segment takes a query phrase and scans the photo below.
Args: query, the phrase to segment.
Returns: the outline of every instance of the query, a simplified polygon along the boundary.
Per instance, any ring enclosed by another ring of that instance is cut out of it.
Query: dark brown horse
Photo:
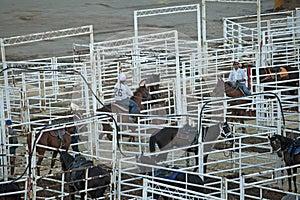
[[[143,110],[143,107],[142,102],[145,100],[150,100],[151,96],[145,85],[141,81],[140,87],[136,89],[136,90],[131,98],[138,105],[140,109],[134,114],[140,114],[140,110]],[[96,111],[101,112],[108,112],[120,114],[129,114],[129,108],[125,108],[122,106],[116,103],[111,103],[113,104],[105,105],[101,108]],[[130,115],[117,115],[117,122],[128,123],[133,123],[130,119]],[[112,131],[112,127],[108,124],[103,124],[103,129],[106,131]],[[129,142],[134,142],[135,139],[134,136],[129,136]],[[112,141],[112,136],[111,134],[107,134],[108,139]],[[133,126],[128,126],[128,128],[132,130],[132,131],[137,127]],[[137,121],[137,117],[133,117],[135,124]]]
[[[230,81],[223,82],[225,81],[221,78],[219,78],[215,88],[214,89],[212,93],[212,96],[217,97],[223,97],[225,92],[227,97],[240,97],[245,96],[244,92],[238,87],[234,87]],[[243,117],[247,116],[247,113],[246,108],[240,108],[234,109],[236,108],[232,108],[228,110],[231,111],[232,115],[237,116],[242,116],[241,118],[230,118],[228,119],[234,121],[238,122],[238,121],[242,124],[244,124],[244,119]],[[252,101],[248,100],[239,99],[237,100],[233,100],[229,102],[230,107],[231,106],[235,106],[243,104],[249,103]],[[242,128],[243,132],[247,131],[245,129],[245,128]]]
[[[279,135],[274,135],[270,137],[269,138],[270,144],[273,150],[273,152],[276,152],[279,157],[284,157],[284,161],[286,166],[292,166],[298,164],[300,164],[300,154],[298,151],[298,153],[294,151],[295,149],[300,151],[299,149],[300,147],[293,146],[296,144],[294,144],[295,140]],[[291,180],[292,171],[289,167],[289,169],[287,169],[288,176],[289,174],[288,181],[289,188],[288,191],[290,192],[292,191]],[[293,176],[293,180],[295,191],[296,194],[297,192],[296,176]],[[297,168],[293,168],[293,174],[296,175],[297,173]]]
[[[53,151],[51,163],[51,168],[49,172],[49,175],[52,171],[53,166],[54,168],[56,158],[58,153],[58,149],[65,149],[67,152],[69,148],[71,143],[71,134],[75,134],[76,132],[76,127],[74,124],[66,123],[68,124],[64,124],[64,128],[60,128],[63,126],[62,125],[61,123],[59,127],[58,124],[52,125],[48,125],[39,131],[36,136],[36,142],[38,145],[42,145],[42,146],[38,146],[37,145],[36,150],[38,154],[37,169],[37,174],[40,175],[40,167],[44,157],[45,152],[48,151]],[[45,147],[41,147],[43,146],[47,146]],[[57,128],[55,128],[56,125]],[[51,148],[46,148],[49,147]]]
[[[180,147],[190,146],[198,143],[199,134],[196,127],[192,127],[188,125],[186,125],[181,128],[169,127],[165,127],[157,132],[151,135],[149,142],[149,152],[155,152],[156,143],[160,150],[165,150],[172,149]],[[202,140],[204,142],[214,141],[220,136],[227,138],[232,138],[233,134],[227,122],[221,123],[213,125],[209,127],[202,127],[203,131]],[[168,152],[157,156],[153,158],[156,162],[166,160]],[[205,145],[204,146],[204,152],[209,152],[215,143],[210,143]],[[196,147],[187,149],[187,152],[192,152],[198,155],[198,148]],[[197,166],[199,164],[199,160],[196,155],[195,162]],[[204,163],[206,163],[208,158],[208,153],[204,158]],[[206,174],[206,164],[203,170]],[[194,172],[196,172],[198,168],[194,168]]]

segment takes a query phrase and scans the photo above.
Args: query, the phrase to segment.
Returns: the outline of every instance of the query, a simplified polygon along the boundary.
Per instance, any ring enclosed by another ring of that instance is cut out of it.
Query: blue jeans
[[[140,109],[138,105],[133,100],[129,99],[125,99],[117,102],[119,103],[126,107],[129,107],[129,113],[132,114],[137,114],[137,111],[141,110]]]
[[[248,88],[245,83],[242,83],[238,82],[236,86],[242,89],[246,95],[247,96],[251,95],[251,93],[249,89]]]

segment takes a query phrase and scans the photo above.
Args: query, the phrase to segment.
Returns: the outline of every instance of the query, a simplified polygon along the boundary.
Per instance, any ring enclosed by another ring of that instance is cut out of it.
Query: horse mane
[[[61,156],[60,157],[61,164],[63,171],[69,170],[72,166],[73,162],[74,162],[75,158],[67,152],[65,151],[60,152]]]
[[[138,87],[133,93],[135,97],[138,93],[143,93],[144,91],[143,90],[145,89],[145,85]]]

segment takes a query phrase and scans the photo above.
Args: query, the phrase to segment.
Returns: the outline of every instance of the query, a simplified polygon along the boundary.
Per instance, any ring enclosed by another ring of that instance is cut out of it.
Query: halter
[[[229,138],[227,137],[233,134],[231,132],[227,125],[223,125],[219,124],[220,131],[220,135],[224,137],[225,135],[225,138]],[[227,131],[224,130],[225,128],[226,130]]]
[[[273,151],[276,153],[282,150],[281,145],[280,146],[277,150]]]
[[[227,124],[226,125],[222,124],[224,125],[219,124],[220,131],[220,135],[226,138],[227,138],[232,135],[232,133],[229,128]],[[234,141],[225,141],[224,144],[224,149],[226,149],[228,147],[233,147]],[[232,154],[233,150],[231,150],[227,155],[225,150],[224,152],[224,156],[229,157],[227,156],[232,156]]]

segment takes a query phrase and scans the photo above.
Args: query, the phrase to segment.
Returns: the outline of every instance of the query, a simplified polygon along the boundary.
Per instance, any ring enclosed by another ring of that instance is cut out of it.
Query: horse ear
[[[144,80],[140,81],[139,85],[140,87],[145,86],[146,86],[146,79],[142,79]]]

